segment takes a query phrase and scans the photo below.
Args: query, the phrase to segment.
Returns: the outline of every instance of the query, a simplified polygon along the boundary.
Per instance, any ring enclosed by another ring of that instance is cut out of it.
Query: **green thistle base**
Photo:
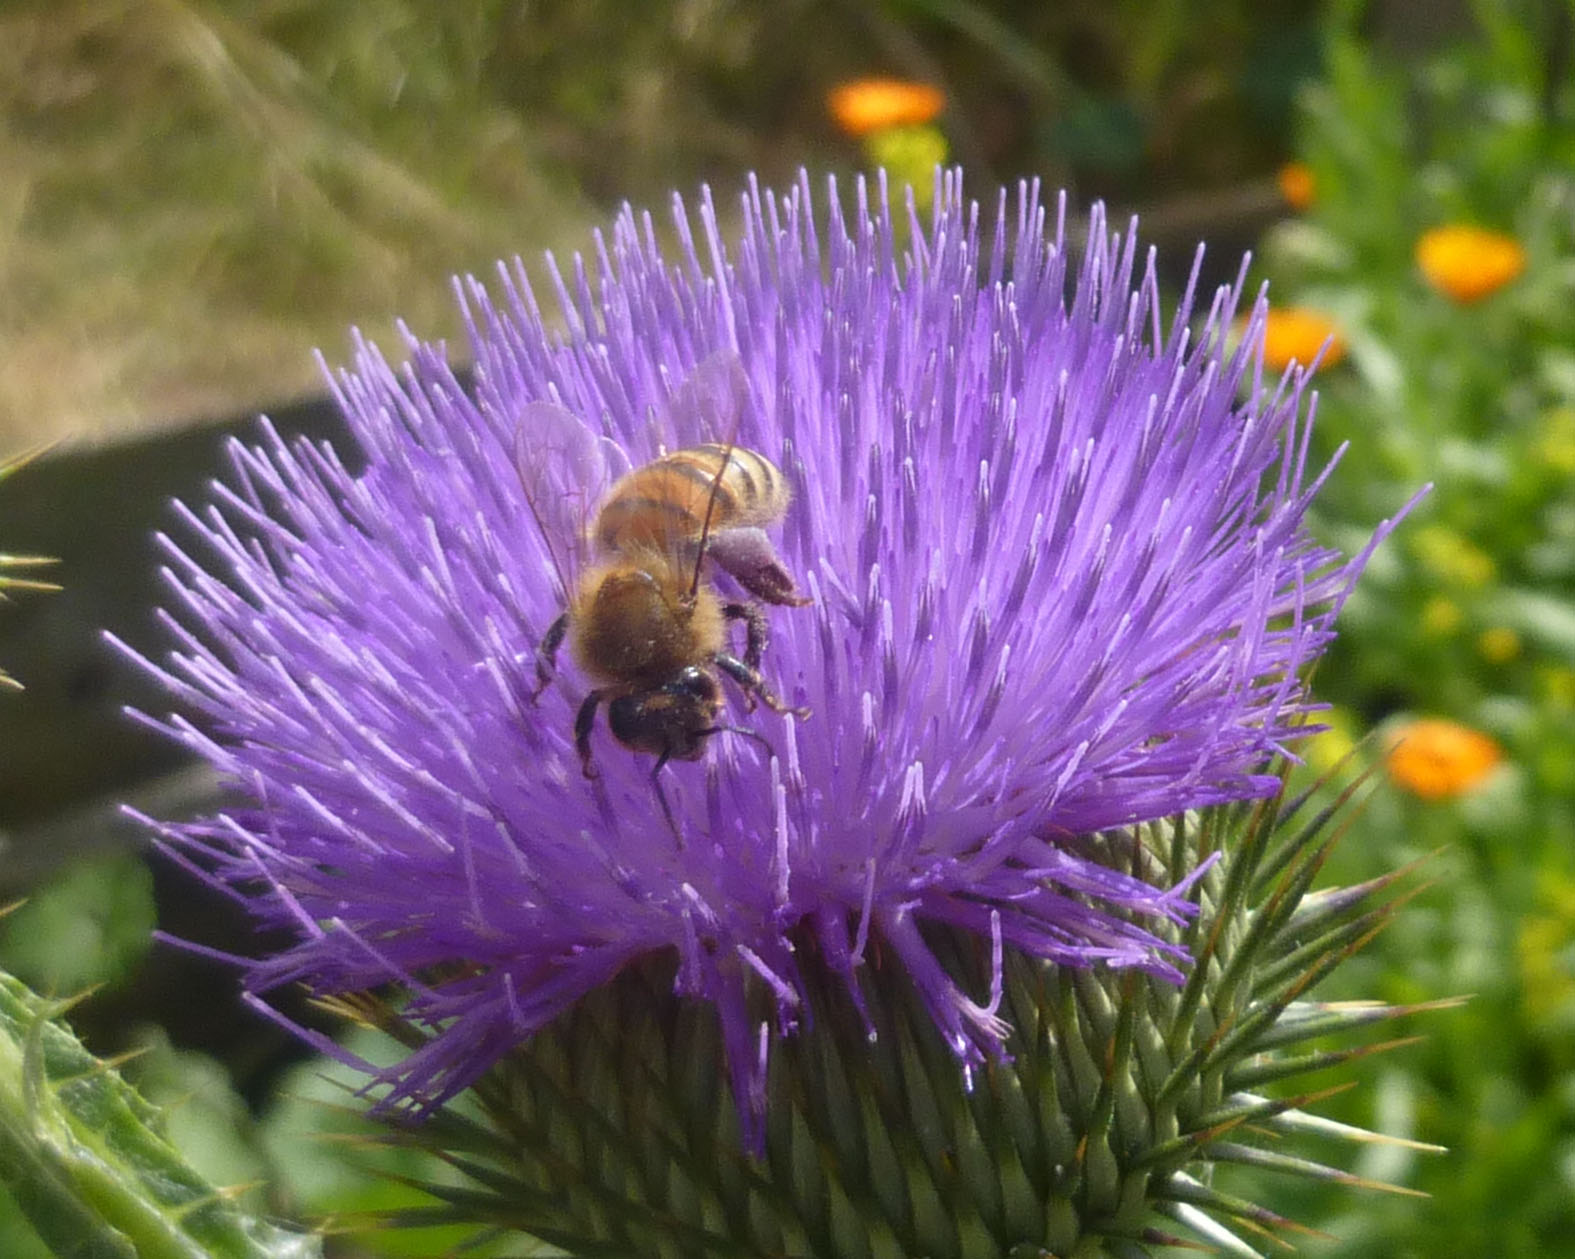
[[[1171,933],[1198,961],[1181,987],[1132,972],[1061,969],[1008,953],[1002,1014],[1012,1022],[1011,1061],[987,1064],[969,1083],[901,973],[871,947],[863,991],[878,1034],[873,1038],[831,978],[812,993],[805,1030],[776,1046],[770,1078],[765,1158],[756,1161],[742,1150],[715,1020],[707,1008],[672,997],[672,967],[654,963],[621,976],[501,1065],[477,1088],[481,1120],[448,1109],[420,1128],[392,1128],[378,1140],[428,1148],[468,1176],[465,1187],[425,1186],[443,1205],[398,1216],[396,1224],[471,1223],[528,1234],[576,1255],[976,1259],[1149,1254],[1150,1247],[1186,1243],[1244,1256],[1295,1227],[1272,1211],[1215,1188],[1215,1170],[1228,1163],[1355,1185],[1369,1183],[1291,1152],[1303,1132],[1371,1141],[1375,1135],[1312,1117],[1305,1108],[1323,1094],[1294,1094],[1294,1080],[1390,1045],[1312,1052],[1307,1043],[1409,1013],[1414,1007],[1314,1004],[1305,992],[1380,928],[1395,906],[1387,891],[1402,872],[1355,888],[1309,893],[1329,846],[1326,811],[1298,827],[1280,801],[1097,837],[1103,859],[1166,886],[1212,852],[1221,857],[1194,887],[1197,918]],[[987,945],[958,937],[933,939],[968,992],[988,991]],[[410,1041],[417,1034],[385,1007],[362,1003],[358,1015]]]

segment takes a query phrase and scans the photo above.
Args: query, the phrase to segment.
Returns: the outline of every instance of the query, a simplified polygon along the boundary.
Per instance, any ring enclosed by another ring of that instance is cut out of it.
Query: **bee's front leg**
[[[535,669],[537,685],[529,697],[533,706],[555,677],[557,653],[565,639],[569,625],[569,612],[565,611],[555,619],[538,645],[535,654]]]
[[[599,772],[594,765],[590,740],[598,707],[606,696],[606,692],[594,689],[584,699],[577,713],[574,726],[575,744],[582,763],[582,771],[585,777],[591,779],[599,777]]]

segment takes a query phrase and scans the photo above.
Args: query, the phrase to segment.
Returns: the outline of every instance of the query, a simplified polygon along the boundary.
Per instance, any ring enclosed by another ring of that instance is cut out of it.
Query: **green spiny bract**
[[[1295,1138],[1309,1132],[1364,1142],[1376,1136],[1313,1116],[1305,1108],[1340,1087],[1298,1093],[1298,1079],[1398,1043],[1314,1051],[1308,1043],[1410,1013],[1417,1007],[1313,1003],[1307,991],[1380,928],[1397,903],[1389,891],[1404,871],[1349,889],[1309,891],[1334,839],[1324,833],[1334,808],[1297,823],[1298,808],[1279,799],[1093,837],[1085,844],[1155,885],[1174,882],[1214,855],[1193,889],[1196,917],[1166,931],[1196,959],[1182,986],[1132,971],[1057,968],[1007,951],[1001,1014],[1012,1022],[1011,1060],[991,1062],[968,1081],[905,980],[873,943],[860,982],[874,1036],[836,981],[817,984],[803,1028],[778,1046],[769,1077],[767,1152],[757,1161],[742,1150],[713,1012],[672,996],[672,966],[657,960],[626,972],[503,1062],[477,1087],[475,1116],[448,1107],[422,1125],[394,1125],[373,1140],[428,1148],[468,1176],[465,1187],[429,1183],[433,1208],[400,1213],[394,1223],[468,1222],[525,1233],[579,1255],[976,1259],[1144,1254],[1189,1235],[1222,1253],[1255,1256],[1264,1240],[1298,1229],[1289,1219],[1216,1186],[1216,1172],[1233,1163],[1289,1175],[1386,1189],[1296,1154]],[[988,989],[989,946],[965,936],[930,937],[968,991]],[[348,1003],[349,1011],[414,1046],[423,1035],[380,1000]]]
[[[17,570],[44,567],[57,562],[49,557],[11,554],[0,551],[0,601],[7,599],[7,590],[27,590],[52,591],[60,589],[54,583],[15,575]],[[42,450],[34,450],[0,458],[0,483],[12,475],[40,454]],[[19,689],[21,684],[0,668],[0,686]]]
[[[110,1067],[90,1054],[56,1018],[62,1004],[43,1000],[12,977],[0,973],[0,1179],[46,1244],[59,1255],[92,1259],[316,1259],[322,1254],[318,1238],[277,1228],[248,1215],[200,1177],[158,1131],[158,1113]]]

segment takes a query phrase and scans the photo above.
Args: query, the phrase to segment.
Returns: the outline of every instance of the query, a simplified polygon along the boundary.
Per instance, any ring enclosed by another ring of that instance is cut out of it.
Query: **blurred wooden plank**
[[[58,557],[49,574],[64,587],[54,594],[23,593],[0,605],[0,661],[27,689],[0,697],[0,834],[32,835],[51,852],[20,852],[21,840],[0,855],[0,884],[15,886],[3,867],[14,863],[36,874],[96,838],[81,831],[98,827],[92,804],[179,770],[184,760],[178,751],[123,715],[126,704],[163,713],[169,702],[102,640],[106,628],[155,658],[167,649],[151,613],[163,600],[153,533],[178,526],[170,500],[206,501],[209,482],[223,470],[222,443],[234,435],[249,440],[257,431],[253,414],[113,447],[56,450],[8,479],[0,492],[0,543],[8,551]],[[352,466],[358,457],[334,408],[322,398],[276,408],[270,415],[283,433],[332,440]]]

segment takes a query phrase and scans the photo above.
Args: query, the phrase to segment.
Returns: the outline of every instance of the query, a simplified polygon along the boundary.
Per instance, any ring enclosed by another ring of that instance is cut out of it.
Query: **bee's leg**
[[[803,720],[811,715],[811,710],[806,707],[789,707],[767,685],[758,670],[738,659],[725,653],[717,653],[714,658],[715,665],[736,682],[747,697],[757,698],[774,712],[793,716]]]
[[[651,779],[654,790],[666,821],[675,838],[680,849],[684,847],[683,837],[678,827],[660,776],[662,770],[670,758],[668,751],[664,749],[659,755],[651,774]]]
[[[595,778],[600,776],[594,765],[590,741],[598,707],[606,696],[603,690],[593,690],[586,696],[577,713],[574,726],[575,744],[582,762],[582,772],[586,778]]]
[[[743,665],[758,676],[763,654],[769,640],[768,622],[757,604],[730,600],[722,605],[723,616],[730,620],[742,620],[746,627],[746,639]],[[754,712],[756,705],[756,693],[758,688],[740,680],[747,712]]]
[[[557,652],[565,639],[569,624],[569,612],[565,612],[555,619],[536,648],[535,669],[537,685],[529,697],[534,705],[555,676]]]
[[[768,643],[768,622],[757,604],[733,601],[722,604],[723,616],[730,620],[742,620],[746,626],[746,645],[743,660],[746,666],[756,671],[760,668],[764,651]]]
[[[776,605],[803,606],[813,601],[798,592],[792,575],[788,572],[764,531],[759,527],[747,526],[713,530],[707,549],[707,556],[755,597]]]

